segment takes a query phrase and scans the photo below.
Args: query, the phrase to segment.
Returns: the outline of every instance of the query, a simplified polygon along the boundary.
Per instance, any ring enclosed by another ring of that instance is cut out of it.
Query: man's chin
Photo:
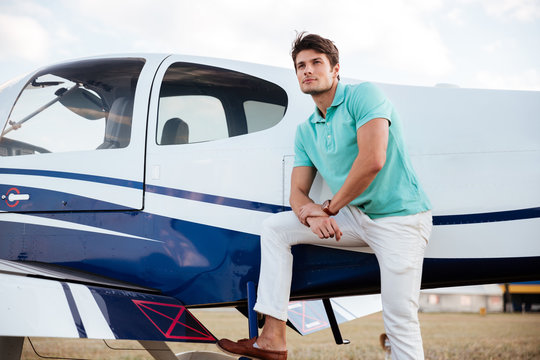
[[[331,90],[331,87],[324,89],[323,87],[323,89],[316,87],[304,87],[306,88],[301,88],[301,91],[306,94],[311,95],[319,95]]]
[[[302,89],[302,91],[304,94],[313,95],[318,95],[323,93],[328,90],[324,90],[318,89],[309,88],[307,89]]]

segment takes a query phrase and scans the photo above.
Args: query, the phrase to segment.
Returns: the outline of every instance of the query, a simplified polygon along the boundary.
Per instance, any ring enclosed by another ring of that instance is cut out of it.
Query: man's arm
[[[389,120],[382,118],[376,118],[369,121],[358,129],[357,134],[357,141],[359,152],[343,185],[332,199],[329,210],[334,213],[348,204],[365,191],[385,164],[389,132]]]
[[[306,217],[301,220],[300,209],[313,205],[317,206],[309,196],[309,192],[313,183],[316,174],[316,170],[314,167],[304,166],[293,168],[291,179],[291,184],[290,205],[300,222],[305,225],[310,227],[313,233],[322,238],[336,237],[337,242],[341,237],[342,233],[334,219],[329,217],[324,211],[321,216]]]
[[[365,191],[385,164],[389,130],[389,123],[387,119],[381,118],[376,118],[369,121],[357,130],[357,142],[359,152],[343,185],[332,199],[329,208],[332,213],[337,212]],[[325,216],[320,205],[315,206],[310,204],[306,204],[301,207],[297,213],[301,221],[311,216]]]
[[[295,214],[299,217],[299,212],[301,207],[307,204],[313,203],[313,200],[309,198],[309,192],[310,190],[316,175],[316,168],[308,166],[301,166],[297,167],[294,167],[292,172],[291,179],[290,205]],[[305,220],[302,222],[306,225]]]

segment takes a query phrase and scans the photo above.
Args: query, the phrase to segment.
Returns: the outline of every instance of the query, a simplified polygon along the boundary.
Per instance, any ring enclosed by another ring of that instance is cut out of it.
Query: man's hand
[[[298,212],[298,217],[301,223],[308,226],[307,219],[309,217],[325,217],[329,216],[322,210],[322,205],[310,202],[300,207],[299,211]]]
[[[324,216],[312,217],[307,217],[307,223],[314,234],[316,234],[320,239],[332,238],[335,236],[337,242],[341,239],[342,233],[337,224],[334,218],[324,214]]]

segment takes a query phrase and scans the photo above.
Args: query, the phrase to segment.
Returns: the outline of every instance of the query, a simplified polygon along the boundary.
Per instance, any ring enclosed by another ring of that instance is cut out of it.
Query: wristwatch
[[[322,205],[322,209],[327,215],[332,216],[337,215],[339,211],[340,210],[336,211],[338,212],[332,213],[329,208],[331,201],[332,200],[326,200]]]

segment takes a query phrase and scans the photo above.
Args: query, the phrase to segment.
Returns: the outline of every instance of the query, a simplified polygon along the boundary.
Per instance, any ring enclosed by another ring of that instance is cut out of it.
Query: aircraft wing
[[[308,301],[293,301],[289,303],[288,312],[288,324],[299,333],[302,335],[307,335],[330,327],[330,323],[327,316],[322,300],[312,300]],[[353,320],[382,310],[382,305],[379,293],[374,295],[368,295],[334,298],[330,300],[337,322],[341,323]]]
[[[218,340],[175,298],[161,295],[150,289],[132,287],[109,279],[102,280],[89,274],[79,274],[50,265],[37,263],[0,260],[0,336],[18,336],[111,339],[127,339],[134,340],[204,342],[213,343]]]

